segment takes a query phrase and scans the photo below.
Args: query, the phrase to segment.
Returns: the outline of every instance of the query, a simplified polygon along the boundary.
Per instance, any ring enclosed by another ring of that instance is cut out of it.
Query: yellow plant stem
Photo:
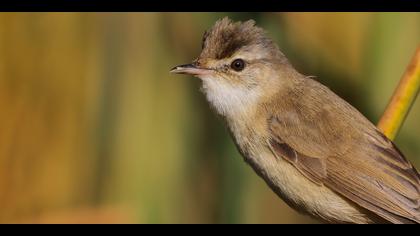
[[[393,140],[398,132],[418,94],[420,86],[420,44],[417,48],[416,52],[405,72],[398,85],[387,107],[378,124],[378,128],[390,139]]]

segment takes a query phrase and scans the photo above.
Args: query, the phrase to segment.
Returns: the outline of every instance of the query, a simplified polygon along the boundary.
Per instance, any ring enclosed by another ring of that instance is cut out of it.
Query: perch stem
[[[381,118],[378,124],[378,128],[390,139],[393,140],[397,134],[405,119],[419,92],[420,84],[420,45],[419,45],[411,61],[402,77]]]

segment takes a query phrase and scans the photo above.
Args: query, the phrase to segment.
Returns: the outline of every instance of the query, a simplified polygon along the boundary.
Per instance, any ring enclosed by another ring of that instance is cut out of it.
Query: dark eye
[[[245,62],[241,59],[235,59],[231,64],[231,68],[235,70],[236,71],[241,71],[243,70],[245,66]]]

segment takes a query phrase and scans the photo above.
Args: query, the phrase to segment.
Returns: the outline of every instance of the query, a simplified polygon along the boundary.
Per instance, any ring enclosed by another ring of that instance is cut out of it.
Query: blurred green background
[[[299,215],[278,198],[241,158],[222,123],[212,112],[199,89],[200,81],[188,76],[170,75],[169,71],[174,65],[191,62],[200,53],[202,33],[218,19],[226,15],[235,20],[255,19],[257,24],[265,28],[299,71],[307,75],[316,75],[318,79],[356,107],[374,123],[378,121],[393,91],[420,41],[420,13],[0,13],[0,223],[263,223],[317,223],[308,217]],[[397,145],[416,166],[420,168],[420,102],[417,100],[396,141]]]

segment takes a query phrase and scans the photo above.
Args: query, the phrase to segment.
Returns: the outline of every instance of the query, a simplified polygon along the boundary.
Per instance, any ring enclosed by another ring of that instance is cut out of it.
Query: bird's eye
[[[236,71],[241,71],[243,70],[245,66],[245,62],[241,59],[235,59],[231,64],[231,68],[235,70]]]

